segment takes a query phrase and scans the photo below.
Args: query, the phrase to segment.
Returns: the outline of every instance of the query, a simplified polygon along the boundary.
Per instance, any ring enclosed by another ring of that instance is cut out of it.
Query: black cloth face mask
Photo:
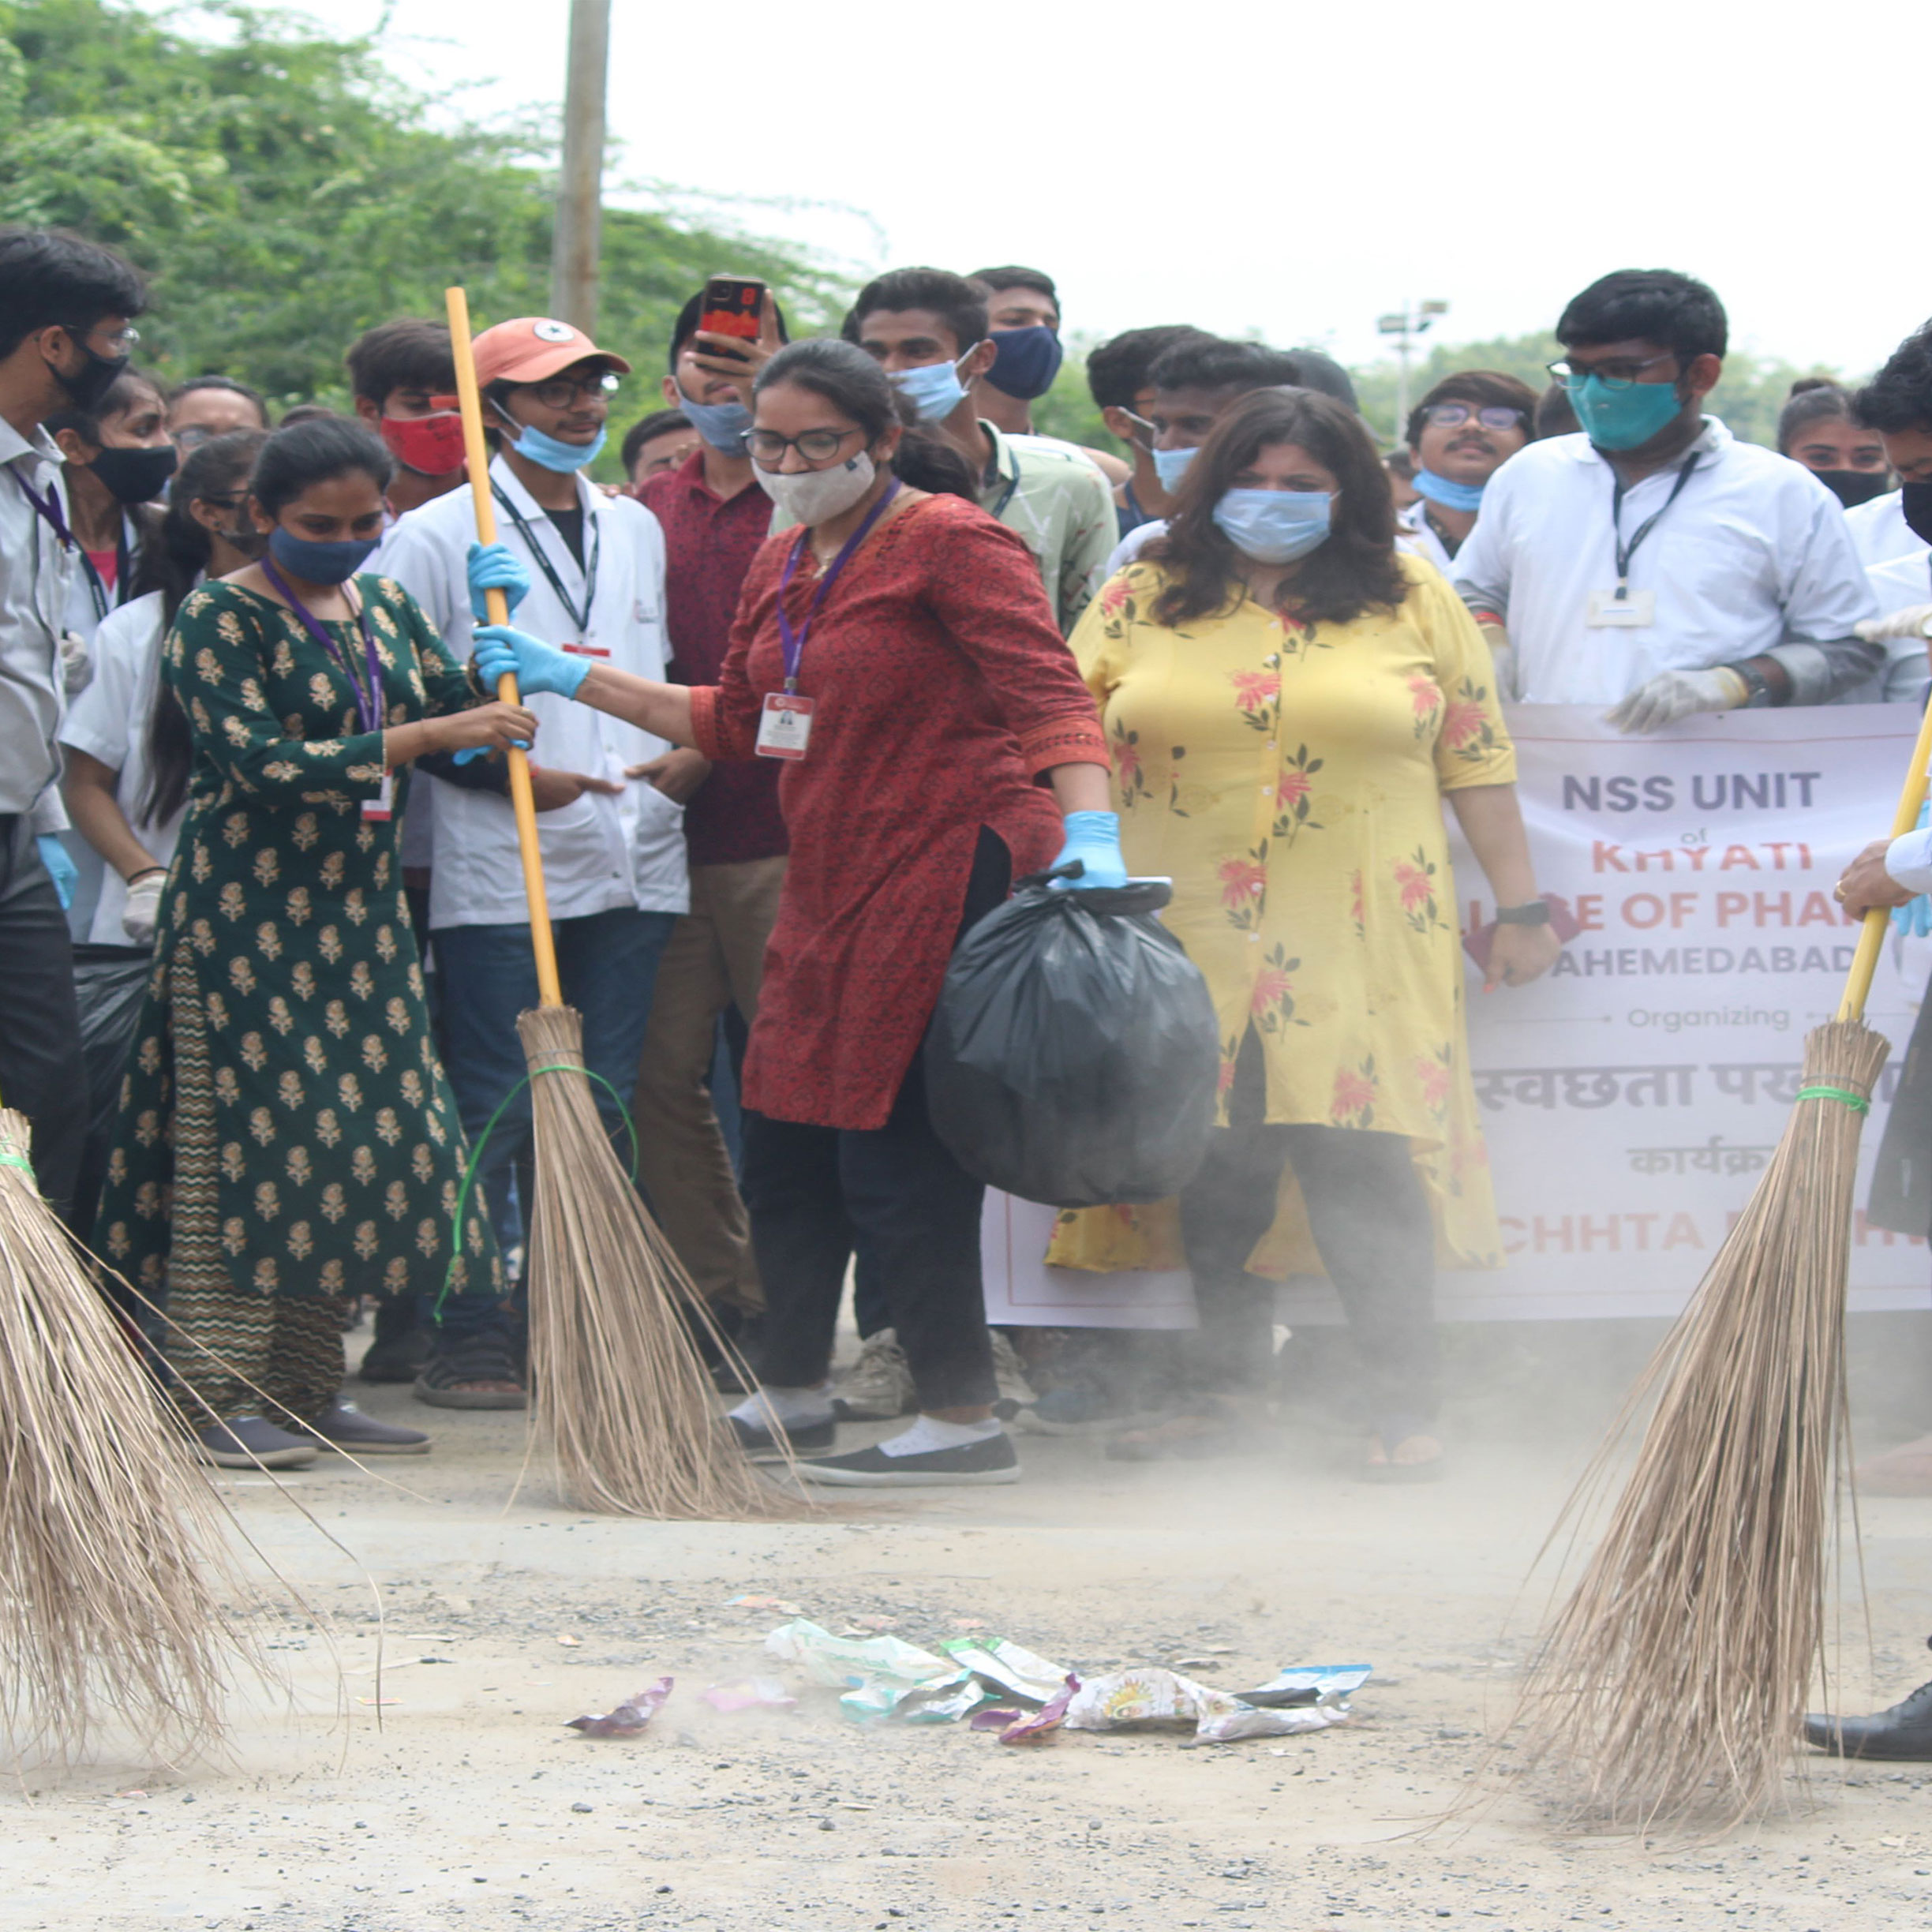
[[[129,365],[132,357],[103,358],[92,350],[74,330],[64,331],[81,350],[86,360],[83,369],[72,376],[56,368],[52,371],[76,409],[92,414]]]
[[[1858,507],[1885,492],[1891,485],[1890,473],[1886,470],[1869,470],[1837,469],[1814,470],[1812,474],[1836,496],[1846,509]]]
[[[121,505],[133,505],[151,502],[159,495],[178,466],[178,454],[170,444],[154,447],[101,447],[88,468]]]
[[[1901,490],[1901,510],[1908,527],[1923,541],[1932,545],[1932,479],[1923,481],[1904,483]]]

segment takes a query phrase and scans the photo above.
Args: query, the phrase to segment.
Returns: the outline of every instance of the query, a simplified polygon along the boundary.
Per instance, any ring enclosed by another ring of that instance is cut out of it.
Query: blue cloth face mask
[[[996,346],[996,358],[985,379],[993,386],[1013,399],[1030,401],[1044,395],[1051,388],[1061,366],[1065,351],[1056,331],[1045,325],[1032,325],[1019,328],[993,331],[990,338]]]
[[[1638,447],[1661,432],[1683,411],[1676,384],[1635,382],[1623,388],[1610,389],[1596,376],[1566,384],[1567,395],[1582,429],[1593,446],[1605,450],[1622,451]]]
[[[746,439],[753,420],[750,411],[739,401],[713,404],[696,402],[681,395],[679,406],[706,444],[728,457],[743,457],[747,453]]]
[[[1417,468],[1412,481],[1417,494],[1449,510],[1473,513],[1480,510],[1485,489],[1484,484],[1469,485],[1443,477],[1424,468]]]
[[[919,422],[938,421],[950,415],[968,394],[958,376],[957,362],[936,364],[889,372],[889,380],[912,405]]]
[[[353,540],[320,542],[297,537],[279,525],[270,534],[267,549],[276,564],[288,575],[309,583],[333,585],[342,583],[357,573],[379,546],[379,540]]]
[[[1319,548],[1330,534],[1333,499],[1326,492],[1282,491],[1259,489],[1232,489],[1222,496],[1212,511],[1215,523],[1242,554],[1260,563],[1283,564],[1297,560]]]
[[[564,442],[531,426],[519,425],[520,432],[510,446],[519,455],[555,473],[567,474],[589,466],[603,450],[608,439],[608,429],[601,426],[590,444],[579,445]]]
[[[1149,451],[1161,488],[1170,496],[1178,490],[1189,466],[1197,453],[1197,447],[1164,450],[1157,447]]]

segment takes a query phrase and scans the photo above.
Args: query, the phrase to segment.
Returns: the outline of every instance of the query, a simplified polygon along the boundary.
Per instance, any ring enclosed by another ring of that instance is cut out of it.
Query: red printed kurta
[[[981,826],[1005,840],[1017,876],[1049,864],[1061,844],[1059,811],[1035,776],[1061,763],[1108,762],[1094,705],[1047,604],[1036,565],[1020,539],[963,499],[938,496],[892,515],[852,559],[812,621],[799,668],[799,691],[815,701],[808,756],[784,766],[779,792],[792,849],[744,1072],[747,1104],[776,1118],[848,1129],[883,1125],[935,1005],[957,930]],[[752,757],[763,698],[784,684],[777,612],[777,585],[799,533],[788,530],[769,540],[750,570],[721,683],[692,691],[694,743],[712,759]],[[801,627],[818,584],[819,568],[808,548],[787,593],[786,613]]]

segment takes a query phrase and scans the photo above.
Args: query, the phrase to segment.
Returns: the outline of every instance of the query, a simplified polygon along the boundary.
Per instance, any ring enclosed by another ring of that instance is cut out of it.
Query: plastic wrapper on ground
[[[1141,1727],[1191,1727],[1197,1743],[1230,1742],[1252,1737],[1292,1735],[1347,1721],[1346,1713],[1312,1708],[1262,1709],[1230,1693],[1211,1689],[1162,1668],[1146,1668],[1110,1673],[1087,1681],[1073,1696],[1067,1708],[1064,1724],[1068,1730],[1101,1732]]]
[[[1271,1708],[1319,1705],[1324,1707],[1337,1705],[1368,1680],[1372,1672],[1372,1665],[1285,1667],[1267,1684],[1235,1694],[1249,1705]]]
[[[675,1680],[667,1675],[620,1703],[608,1713],[592,1713],[568,1720],[568,1728],[577,1729],[586,1737],[616,1738],[635,1736],[643,1732],[671,1694]]]
[[[755,1677],[710,1687],[700,1694],[701,1700],[721,1712],[732,1713],[749,1709],[790,1711],[796,1709],[796,1701],[778,1679]]]
[[[952,1662],[887,1634],[856,1641],[837,1637],[807,1619],[798,1619],[770,1632],[765,1641],[768,1653],[781,1661],[799,1664],[817,1683],[842,1690],[839,1702],[847,1715],[864,1723],[889,1717],[912,1694],[957,1690],[971,1684],[971,1675]]]
[[[956,1665],[970,1671],[997,1691],[1034,1704],[1046,1704],[1058,1694],[1067,1675],[1065,1667],[1053,1664],[1006,1638],[960,1638],[941,1642],[939,1648]]]
[[[1060,1728],[1069,1703],[1080,1688],[1080,1679],[1069,1672],[1061,1690],[1039,1711],[1029,1713],[1009,1709],[982,1711],[972,1720],[972,1728],[998,1729],[1000,1743],[1014,1745],[1041,1743]]]

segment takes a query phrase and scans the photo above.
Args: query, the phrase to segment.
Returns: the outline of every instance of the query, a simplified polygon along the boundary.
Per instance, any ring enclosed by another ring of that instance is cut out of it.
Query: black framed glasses
[[[107,337],[109,357],[129,355],[141,339],[138,328],[129,324]],[[82,348],[92,349],[92,339],[100,324],[85,326],[69,322],[58,324]]]
[[[848,438],[865,433],[856,429],[837,432],[829,429],[809,430],[796,437],[788,437],[770,430],[754,429],[747,433],[747,444],[752,457],[766,469],[777,469],[788,449],[796,449],[803,459],[814,467],[833,459]]]
[[[1428,406],[1423,413],[1425,422],[1437,427],[1455,427],[1473,420],[1483,428],[1503,432],[1523,427],[1527,419],[1525,410],[1507,406],[1478,406],[1465,401],[1447,401]]]
[[[567,410],[580,399],[586,401],[607,400],[616,392],[620,381],[614,372],[607,370],[575,380],[559,377],[527,385],[541,406],[553,410]]]
[[[1642,361],[1616,360],[1581,369],[1563,359],[1546,365],[1548,373],[1567,389],[1578,388],[1585,380],[1595,376],[1608,391],[1624,390],[1635,384],[1645,370],[1674,359],[1672,353],[1669,352]]]

